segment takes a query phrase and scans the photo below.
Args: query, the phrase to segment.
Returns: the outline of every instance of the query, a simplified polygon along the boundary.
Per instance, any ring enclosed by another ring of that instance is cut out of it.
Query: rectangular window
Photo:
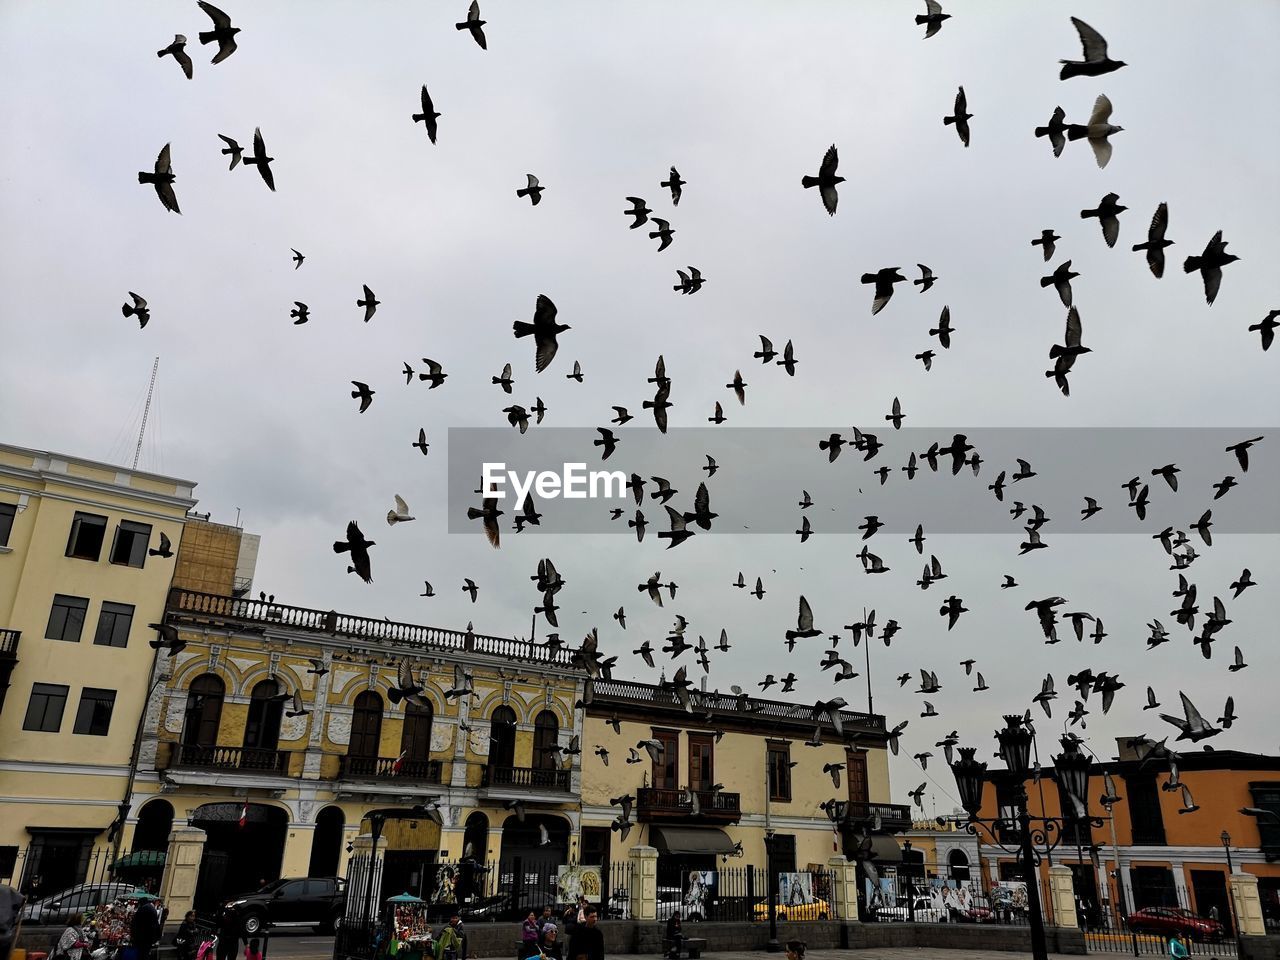
[[[688,785],[690,790],[701,791],[709,790],[714,783],[713,734],[692,733],[688,733],[689,750],[689,778]]]
[[[9,541],[12,528],[16,514],[16,505],[8,503],[0,503],[0,547],[8,546]]]
[[[108,732],[116,694],[114,690],[109,690],[85,687],[82,693],[73,730],[75,734],[106,736]]]
[[[855,803],[868,803],[869,797],[866,750],[847,749],[846,754],[846,776],[848,783],[848,800]]]
[[[998,824],[997,829],[997,837],[1003,843],[1017,843],[1020,836],[1018,821],[1019,809],[1016,800],[1018,785],[1007,778],[995,780]]]
[[[87,598],[62,595],[55,595],[45,636],[48,639],[61,640],[71,642],[79,642],[86,615],[89,602]]]
[[[1166,841],[1156,777],[1154,773],[1140,775],[1136,773],[1125,777],[1128,794],[1128,802],[1132,827],[1132,843],[1136,845],[1164,845]]]
[[[127,646],[129,634],[135,609],[134,605],[105,601],[102,607],[93,644],[122,648]]]
[[[15,844],[0,846],[0,881],[12,886],[16,867],[18,848]]]
[[[152,528],[149,524],[144,524],[126,520],[122,520],[117,528],[110,556],[110,563],[139,568],[144,566]]]
[[[23,730],[45,732],[59,732],[69,690],[69,686],[39,683],[34,683],[23,726]]]
[[[790,748],[789,743],[777,742],[769,742],[768,747],[768,764],[770,800],[780,802],[789,802],[791,798],[791,781]]]
[[[77,511],[74,516],[65,555],[68,557],[98,561],[107,525],[107,517]]]
[[[1280,782],[1271,782],[1262,781],[1248,783],[1254,807],[1269,811],[1274,817],[1259,816],[1255,820],[1259,834],[1260,845],[1269,861],[1276,859],[1276,855],[1280,850]]]
[[[673,790],[679,788],[678,776],[679,760],[679,731],[659,730],[655,729],[652,736],[661,742],[664,748],[662,760],[653,764],[653,783],[656,788]]]

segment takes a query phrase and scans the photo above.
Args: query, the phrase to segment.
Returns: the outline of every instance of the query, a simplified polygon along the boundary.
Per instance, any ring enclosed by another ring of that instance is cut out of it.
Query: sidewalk
[[[828,949],[811,949],[806,952],[806,960],[922,960],[939,956],[946,960],[1016,960],[1031,956],[1030,952],[1012,952],[928,947],[929,948],[876,948],[852,950]],[[710,960],[761,960],[770,955],[762,951],[708,951],[702,955]],[[609,955],[606,960],[658,960],[654,955]],[[1050,960],[1069,960],[1064,954],[1049,954]],[[771,955],[782,958],[783,954]]]

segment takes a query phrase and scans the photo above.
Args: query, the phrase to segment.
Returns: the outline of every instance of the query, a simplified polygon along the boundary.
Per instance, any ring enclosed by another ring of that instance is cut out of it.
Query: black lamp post
[[[777,931],[776,902],[778,897],[777,878],[774,867],[774,857],[775,835],[771,830],[766,832],[764,840],[766,852],[767,886],[769,933],[769,940],[766,946],[767,951],[772,953],[781,952],[782,947],[778,940]]]
[[[911,840],[904,840],[903,846],[904,856],[903,864],[906,869],[907,878],[908,922],[915,923],[914,902],[915,897],[914,880],[914,863],[910,856],[912,849]]]
[[[1084,871],[1083,847],[1080,834],[1087,829],[1088,815],[1087,811],[1089,775],[1092,759],[1079,749],[1079,743],[1074,736],[1063,736],[1060,742],[1064,751],[1053,760],[1057,780],[1065,807],[1062,812],[1065,821],[1071,826],[1077,848],[1077,859],[1080,873]],[[1077,887],[1077,876],[1073,874],[1073,893]],[[1089,839],[1092,848],[1092,835]]]
[[[966,830],[975,836],[982,827],[994,844],[1017,856],[1022,865],[1027,886],[1029,918],[1033,957],[1037,960],[1048,960],[1037,871],[1039,860],[1032,843],[1040,843],[1047,852],[1057,846],[1062,836],[1063,818],[1030,817],[1025,782],[1029,772],[1033,733],[1021,715],[1005,715],[1005,727],[995,733],[1000,747],[998,754],[1005,762],[1014,791],[1012,800],[1017,814],[1011,819],[1017,828],[1019,844],[1015,850],[1006,847],[1000,836],[1001,830],[1010,827],[1009,818],[981,819],[979,815],[982,805],[983,786],[987,778],[987,763],[975,761],[976,748],[959,748],[960,759],[952,765],[962,805],[969,817]],[[1068,755],[1066,769],[1059,775],[1079,780],[1079,761]],[[1082,807],[1080,820],[1099,826],[1103,823],[1100,819],[1088,818]],[[1087,788],[1087,763],[1083,769],[1083,781]]]

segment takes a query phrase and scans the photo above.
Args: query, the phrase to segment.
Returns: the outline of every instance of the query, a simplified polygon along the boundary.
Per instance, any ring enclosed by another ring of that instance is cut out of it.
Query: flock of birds
[[[695,689],[690,670],[710,674],[712,653],[726,653],[732,648],[724,628],[716,645],[686,637],[689,621],[678,615],[660,651],[647,639],[631,652],[652,670],[658,653],[669,654],[675,673],[659,682],[689,713],[715,725],[714,705],[749,712],[761,708],[748,692],[735,685],[727,695]],[[1187,630],[1205,659],[1211,659],[1213,645],[1231,621],[1220,588],[1202,611],[1197,585],[1188,581],[1187,571],[1199,555],[1190,535],[1196,534],[1204,548],[1212,547],[1212,509],[1196,505],[1186,529],[1166,528],[1153,535],[1177,572],[1176,607],[1167,615]],[[650,505],[662,506],[669,528],[656,534],[671,550],[714,525],[710,485],[719,464],[708,454],[705,474],[686,510],[671,503],[678,493],[666,478],[632,475],[627,485],[637,507],[626,523],[642,543],[649,522],[643,512],[647,485]],[[1083,344],[1082,324],[1071,283],[1080,277],[1066,258],[1040,279],[1041,288],[1053,288],[1067,312],[1062,342],[1049,347],[1050,369],[1044,373],[1065,396],[1070,394],[1069,376],[1080,357],[1092,351]],[[1111,137],[1124,129],[1111,122],[1112,103],[1104,93],[1098,95],[1091,115],[1082,123],[1068,123],[1062,107],[1056,107],[1047,125],[1033,130],[1036,138],[1048,138],[1056,158],[1070,141],[1086,140],[1102,169],[1112,157]],[[1027,601],[1026,605],[1047,645],[1062,642],[1059,628],[1068,622],[1076,643],[1098,645],[1108,636],[1100,617],[1083,609],[1063,610],[1070,602],[1059,595]],[[905,464],[880,464],[875,471],[882,484],[900,472],[910,481],[925,467],[934,472],[948,460],[952,477],[968,466],[976,477],[984,460],[965,435],[956,433],[948,442],[935,442],[926,450],[911,453]],[[550,371],[569,325],[561,322],[551,296],[537,295],[531,319],[513,321],[514,339],[532,341],[534,375]],[[817,665],[837,683],[860,676],[840,650],[841,632],[819,628],[808,600],[800,595],[795,624],[779,641],[788,654],[823,636],[830,643]],[[1070,727],[1086,728],[1092,699],[1105,715],[1126,683],[1116,674],[1085,665],[1065,679],[1076,695],[1067,716]],[[1061,61],[1060,80],[1102,77],[1127,65],[1110,57],[1106,40],[1092,26],[1072,17],[1082,48],[1082,59]],[[1231,727],[1237,718],[1230,696],[1215,727],[1180,690],[1180,712],[1158,714],[1178,731],[1177,741],[1201,742]],[[842,724],[843,697],[836,697],[792,708],[794,715],[815,722],[808,746],[819,747],[833,734],[839,742],[856,746],[861,738]],[[908,278],[897,265],[863,273],[860,282],[872,287],[871,315],[878,314],[892,302],[896,285],[909,280],[924,295],[941,281],[930,265],[918,264],[919,278]],[[1223,268],[1237,261],[1219,230],[1199,254],[1184,258],[1184,272],[1201,274],[1206,302],[1212,306],[1220,289]],[[1128,494],[1127,506],[1142,521],[1154,495],[1151,485],[1161,481],[1173,495],[1178,493],[1177,465],[1165,464],[1120,485]],[[589,677],[580,706],[590,703],[595,681],[610,677],[619,657],[602,657],[595,627],[572,652],[572,663]],[[850,439],[836,432],[818,442],[817,458],[833,464],[846,448],[862,453],[864,463],[879,459],[883,445],[872,431],[854,427]],[[219,133],[232,171],[239,165],[255,167],[270,191],[276,187],[263,134],[255,128],[249,153],[233,138]],[[816,188],[826,213],[834,217],[839,205],[839,154],[833,143],[823,157],[816,174],[801,177],[802,189]],[[549,558],[543,558],[532,578],[539,602],[532,610],[558,630],[557,599],[566,584]],[[1159,203],[1143,240],[1131,249],[1143,253],[1152,275],[1163,278],[1169,221],[1168,203]],[[237,28],[226,13],[203,0],[196,5],[211,19],[213,28],[198,35],[202,44],[217,43],[213,64],[220,64],[237,51]],[[660,253],[672,245],[676,230],[640,196],[625,196],[631,231],[647,225]],[[332,550],[349,558],[346,570],[372,583],[371,542],[353,520]],[[180,214],[169,143],[160,150],[152,170],[138,173],[138,182],[152,186],[165,209]],[[1166,741],[1143,736],[1135,740],[1143,760],[1163,762],[1173,772],[1164,789],[1183,789],[1184,813],[1199,809],[1177,775],[1178,754]],[[1023,524],[1026,538],[1019,546],[1019,557],[1048,547],[1040,532],[1051,520],[1040,505],[1014,500],[1010,515]],[[1080,210],[1080,218],[1098,220],[1105,245],[1113,248],[1119,240],[1120,217],[1127,209],[1111,191],[1094,206]],[[660,432],[666,434],[673,392],[662,355],[654,369],[652,398],[642,402]],[[879,624],[873,609],[859,621],[844,625],[855,647],[878,637],[887,648],[903,629],[895,618]],[[500,501],[483,490],[480,505],[468,508],[467,517],[479,524],[492,547],[501,547]],[[800,360],[790,339],[779,352],[770,337],[760,334],[760,349],[750,356],[766,366],[781,366],[793,378]],[[400,661],[389,695],[393,702],[420,702],[425,684],[408,661]],[[539,396],[528,406],[512,403],[501,411],[511,426],[524,433],[542,423],[549,410]],[[611,428],[635,419],[625,406],[617,405],[609,427],[598,426],[593,444],[605,462],[626,439]],[[920,667],[921,719],[942,716],[929,698],[954,681],[932,668]],[[870,515],[861,526],[863,546],[856,555],[867,575],[891,572],[870,547],[882,524]],[[1013,486],[1037,475],[1030,462],[1019,459],[1017,469],[1001,469],[987,488],[1003,504],[1006,489],[1033,489]],[[437,144],[441,114],[424,83],[411,122],[423,124],[429,143]],[[965,148],[970,145],[973,115],[962,85],[943,124],[954,127]],[[422,368],[403,362],[406,387],[417,380],[439,389],[449,376],[440,362],[422,357]],[[659,607],[675,599],[678,585],[656,572],[636,589]],[[1032,724],[1032,708],[1038,706],[1049,719],[1059,691],[1051,673],[1029,699],[1024,722]],[[456,30],[468,33],[482,51],[489,48],[478,0],[474,0]],[[914,19],[925,28],[925,40],[936,36],[950,17],[935,0],[926,0],[926,13]],[[684,296],[698,293],[707,281],[698,267],[678,269],[674,291]],[[781,693],[794,693],[798,677],[790,670],[767,673],[756,685],[763,694],[776,686]],[[937,326],[928,331],[942,351],[950,348],[955,331],[949,306],[942,306]],[[662,742],[644,739],[627,749],[626,763],[661,760]],[[513,512],[515,532],[539,525],[542,516],[530,495]],[[965,685],[977,694],[991,690],[975,658],[960,659]],[[916,584],[924,591],[948,577],[941,559],[931,553]],[[949,631],[969,609],[963,599],[951,593],[937,610]],[[194,65],[185,51],[186,39],[181,33],[157,55],[172,56],[190,80]],[[687,183],[673,165],[658,186],[669,191],[672,209],[678,206]],[[146,299],[131,291],[122,311],[145,327],[151,317]],[[538,207],[547,187],[531,172],[515,194]],[[1060,236],[1049,227],[1030,243],[1039,247],[1046,265],[1055,259]],[[1242,475],[1248,471],[1250,448],[1265,438],[1256,436],[1227,447]],[[1263,350],[1270,349],[1280,311],[1274,310],[1248,330],[1260,333]],[[371,408],[376,392],[367,382],[353,380],[351,395],[362,414]],[[365,323],[374,320],[380,301],[367,284],[356,302]],[[406,501],[397,494],[385,520],[393,527],[415,519]],[[470,674],[460,667],[445,697],[452,699],[472,695]],[[807,512],[815,500],[802,490],[799,536],[803,543],[815,532]],[[614,798],[621,811],[613,826],[625,836],[631,825],[632,796]],[[1172,640],[1160,618],[1153,618],[1146,644],[1151,650]],[[749,578],[740,570],[731,585],[762,600],[767,593],[761,576],[748,591]],[[509,397],[517,380],[510,361],[491,382]],[[748,384],[739,368],[725,387],[745,407]],[[884,420],[898,431],[906,418],[900,398],[895,397]],[[910,720],[903,720],[887,730],[887,743],[895,755]],[[561,761],[569,763],[582,752],[576,736],[565,746],[552,747]],[[1229,587],[1233,601],[1255,584],[1247,568]],[[1097,497],[1085,497],[1080,519],[1085,522],[1105,508]],[[954,730],[934,744],[949,761],[959,736]],[[1215,501],[1239,483],[1232,473],[1213,486]],[[309,322],[310,308],[297,301],[290,315],[296,326]],[[823,769],[838,790],[843,764],[825,763]],[[910,541],[923,558],[926,533],[919,525]],[[428,456],[426,428],[419,428],[413,447]],[[928,348],[915,356],[929,371],[938,353]],[[1229,670],[1238,671],[1248,666],[1237,644]],[[923,748],[912,755],[923,771],[934,754]],[[1147,685],[1145,711],[1161,707],[1155,691]],[[544,641],[553,653],[567,646],[556,632]],[[468,577],[461,587],[475,603],[480,587]],[[718,425],[727,419],[718,400],[708,422]],[[582,365],[576,360],[566,378],[583,383]],[[155,645],[170,648],[181,641],[163,632]],[[925,783],[908,794],[922,811]],[[625,631],[626,610],[621,605],[611,618]],[[598,743],[593,750],[607,765],[610,748]],[[1013,575],[1005,574],[1000,590],[1019,587]],[[292,249],[295,270],[303,266],[304,255]],[[906,672],[896,678],[903,688],[914,675]],[[436,596],[431,583],[426,582],[422,597]],[[615,507],[610,519],[620,521],[626,512]],[[689,793],[689,801],[696,813],[699,796]],[[293,710],[306,712],[294,693]],[[692,652],[691,663],[678,662]]]

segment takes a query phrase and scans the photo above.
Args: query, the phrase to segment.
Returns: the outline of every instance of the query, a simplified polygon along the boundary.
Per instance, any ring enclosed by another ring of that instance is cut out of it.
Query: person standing
[[[173,939],[177,954],[177,960],[194,960],[199,943],[200,933],[195,922],[196,916],[195,911],[187,911]]]
[[[52,960],[81,960],[88,943],[83,928],[83,918],[79,918],[81,922],[77,923],[74,919],[70,921],[59,938],[52,953]]]
[[[235,910],[228,906],[223,908],[218,920],[216,960],[239,960],[238,955],[239,942],[241,929],[241,921]]]
[[[159,941],[161,932],[160,915],[152,900],[141,900],[135,910],[130,925],[130,943],[135,948],[138,960],[150,960],[152,950]]]
[[[588,904],[583,909],[583,921],[576,926],[569,938],[567,960],[604,960],[604,941],[603,932],[598,925],[598,912],[596,907]]]
[[[522,948],[522,957],[527,958],[538,954],[540,937],[536,912],[531,908],[522,924],[521,934]]]
[[[556,929],[556,922],[550,904],[546,904],[543,909],[543,913],[539,919],[539,945],[545,943],[547,931]]]
[[[1169,945],[1169,956],[1175,960],[1185,960],[1189,955],[1188,949],[1182,941],[1180,935],[1175,934],[1170,938]]]

